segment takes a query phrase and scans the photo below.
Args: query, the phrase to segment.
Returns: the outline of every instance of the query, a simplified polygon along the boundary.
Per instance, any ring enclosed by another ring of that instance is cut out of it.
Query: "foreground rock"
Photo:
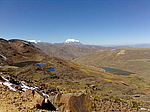
[[[65,112],[65,111],[72,112],[90,112],[92,111],[91,107],[91,103],[90,98],[88,94],[78,93],[70,93],[66,94],[57,94],[56,96],[52,97],[51,96],[51,101],[52,101],[55,106],[56,104],[56,106],[58,109],[58,111]]]
[[[76,93],[60,94],[60,93],[53,96],[50,96],[50,98],[43,97],[43,95],[42,95],[36,91],[34,90],[27,90],[27,91],[23,93],[24,98],[28,101],[22,106],[26,106],[28,108],[32,108],[30,109],[37,107],[35,108],[48,110],[55,111],[56,111],[56,107],[59,112],[90,112],[92,111],[91,107],[91,103],[89,95],[81,93]]]
[[[8,111],[12,112],[13,111],[15,112],[20,111],[24,111],[33,110],[30,112],[35,112],[39,109],[42,110],[40,109],[45,110],[42,112],[51,111],[55,111],[57,110],[59,112],[90,112],[92,111],[91,107],[91,103],[90,98],[88,94],[80,93],[68,93],[66,94],[60,93],[60,91],[49,92],[40,88],[36,87],[30,87],[26,85],[18,80],[6,75],[4,76],[5,75],[1,76],[0,77],[0,85],[1,89],[0,93],[1,93],[0,99],[2,99],[1,102],[6,106],[0,106],[0,110],[3,110],[3,112]],[[8,108],[11,104],[12,108]]]

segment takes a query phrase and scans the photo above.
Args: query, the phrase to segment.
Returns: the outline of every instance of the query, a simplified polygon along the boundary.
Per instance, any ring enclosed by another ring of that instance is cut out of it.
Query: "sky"
[[[27,0],[0,0],[0,38],[9,39],[35,40],[39,40],[44,42],[57,43],[61,43],[70,38],[79,40],[82,44],[101,45],[118,45],[133,44],[146,43],[150,43],[150,0],[52,0],[31,0],[33,1]]]

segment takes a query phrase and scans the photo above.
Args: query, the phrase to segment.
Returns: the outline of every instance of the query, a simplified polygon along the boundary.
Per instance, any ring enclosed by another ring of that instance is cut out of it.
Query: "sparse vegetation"
[[[8,59],[13,60],[9,63],[6,62],[5,64],[10,64],[14,66],[2,66],[5,68],[1,68],[1,72],[3,70],[7,71],[8,70],[12,70],[13,72],[8,74],[20,80],[26,81],[30,86],[38,85],[39,87],[49,91],[54,91],[59,90],[65,93],[84,93],[89,94],[92,101],[92,105],[93,111],[128,111],[126,112],[138,111],[142,107],[149,108],[149,99],[150,85],[141,77],[136,74],[132,74],[127,76],[123,75],[119,75],[107,72],[102,69],[97,67],[104,65],[105,66],[112,66],[120,69],[127,65],[127,67],[123,69],[131,70],[129,63],[135,64],[134,61],[140,62],[143,66],[143,63],[149,64],[149,53],[148,49],[143,49],[143,51],[136,49],[122,49],[107,50],[100,50],[96,52],[91,55],[74,60],[74,61],[85,64],[83,65],[68,61],[58,58],[45,55],[43,57],[41,54],[42,52],[38,49],[31,45],[26,45],[24,41],[12,40],[10,45],[17,51],[12,53],[22,53],[22,49],[15,47],[19,45],[23,46],[29,50],[31,49],[38,54],[36,58],[31,59],[32,52],[27,52],[30,54],[24,56],[25,61],[29,61],[29,63],[19,63],[19,65],[14,63],[18,62],[22,62],[23,58],[19,56],[14,58],[14,55],[10,53],[9,57],[5,49],[5,54],[10,58]],[[137,68],[133,65],[133,70],[140,69],[137,72],[146,67],[147,68],[147,65],[144,65],[144,67],[137,67]],[[47,71],[44,69],[55,67],[55,71]],[[30,63],[34,61],[40,61],[41,65],[34,63]],[[142,52],[141,56],[137,56],[133,53],[139,54],[137,53]],[[4,44],[8,44],[6,40]],[[127,55],[129,51],[129,56]],[[144,55],[144,59],[142,58]],[[136,58],[133,57],[136,56]],[[1,60],[4,61],[6,60]]]

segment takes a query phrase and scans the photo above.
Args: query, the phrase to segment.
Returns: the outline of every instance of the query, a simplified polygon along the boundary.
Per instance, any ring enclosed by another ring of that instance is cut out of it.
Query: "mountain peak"
[[[68,44],[83,44],[79,42],[81,41],[73,39],[72,39],[68,39],[63,43]]]

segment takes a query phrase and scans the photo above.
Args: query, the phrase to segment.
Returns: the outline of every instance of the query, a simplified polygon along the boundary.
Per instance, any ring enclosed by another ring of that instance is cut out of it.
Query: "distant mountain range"
[[[118,45],[108,46],[106,47],[116,48],[114,49],[123,48],[150,48],[150,43],[140,43],[142,44],[138,44],[126,45]]]
[[[76,45],[74,46],[78,45],[76,46],[81,45],[83,46],[81,47],[88,48],[86,47],[91,48],[103,48],[101,47],[106,48],[110,48],[114,49],[123,48],[150,48],[150,43],[144,43],[138,44],[124,45],[107,45],[109,46],[101,45],[88,45],[82,44],[79,40],[73,39],[67,39],[67,40],[61,43],[54,43],[53,45],[61,46],[62,45]],[[49,44],[47,43],[51,44],[53,43],[39,41],[38,39],[38,41],[34,40],[29,40],[27,41],[35,44],[45,44],[43,43]]]
[[[74,59],[82,57],[93,53],[98,50],[107,49],[112,49],[129,48],[150,48],[150,44],[142,44],[130,45],[114,46],[116,45],[112,46],[108,46],[92,45],[88,45],[82,44],[79,40],[71,39],[67,39],[67,40],[61,43],[52,43],[44,42],[33,40],[29,40],[29,42],[43,51],[48,55],[61,58],[67,60],[74,60]]]
[[[33,42],[33,40],[29,42],[31,43],[35,46],[42,50],[45,53],[51,56],[57,57],[67,60],[72,60],[76,58],[83,57],[81,56],[87,55],[96,51],[99,49],[106,49],[106,47],[99,46],[93,45],[85,45],[80,42],[80,41],[73,39],[67,39],[65,42],[61,43],[55,43],[51,44],[53,43],[39,42],[34,40]],[[108,47],[107,48],[108,50]]]
[[[73,39],[67,39],[67,40],[61,43],[54,43],[57,44],[71,44],[82,45],[82,44],[79,40]],[[38,44],[43,43],[47,43],[49,42],[44,42],[37,40],[39,41],[35,40],[29,40],[27,41],[33,43]]]
[[[144,44],[139,44],[131,45],[131,47],[136,48],[150,48],[150,43],[146,43]]]

